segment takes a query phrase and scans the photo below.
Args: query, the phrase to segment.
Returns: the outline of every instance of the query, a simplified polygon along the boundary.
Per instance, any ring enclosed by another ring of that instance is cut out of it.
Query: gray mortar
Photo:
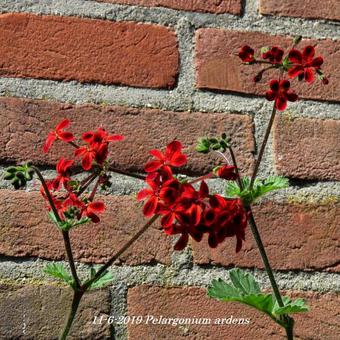
[[[209,285],[213,279],[221,278],[229,282],[229,269],[211,266],[206,266],[202,267],[194,265],[189,269],[187,263],[183,263],[183,267],[176,264],[169,266],[159,264],[152,266],[143,265],[137,266],[113,266],[109,269],[114,278],[112,285],[113,289],[118,289],[124,292],[125,287],[132,287],[144,284],[170,287],[183,286],[190,286],[205,287]],[[302,272],[286,271],[288,272],[275,271],[275,276],[280,288],[286,290],[316,291],[323,292],[340,292],[340,273],[318,272]],[[0,259],[0,281],[4,282],[14,280],[19,283],[45,284],[54,281],[41,271],[51,261],[26,259],[22,260],[18,259],[12,261],[5,259]],[[270,289],[270,284],[267,275],[263,270],[246,270],[254,275],[263,289]],[[87,278],[90,266],[77,263],[77,269],[81,278]],[[65,262],[58,262],[67,266]]]

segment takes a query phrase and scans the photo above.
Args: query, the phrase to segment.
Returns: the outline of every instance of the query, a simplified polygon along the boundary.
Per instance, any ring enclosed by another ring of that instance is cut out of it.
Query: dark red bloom
[[[262,54],[262,58],[264,59],[268,59],[272,64],[278,64],[282,62],[282,59],[284,52],[283,50],[276,46],[273,46],[270,50]]]
[[[247,45],[244,45],[240,50],[238,55],[240,59],[244,62],[253,62],[255,60],[254,55],[254,49]]]
[[[74,137],[72,133],[63,131],[63,130],[69,126],[70,122],[68,119],[64,119],[56,126],[55,130],[49,132],[48,136],[44,144],[43,148],[43,152],[47,153],[51,147],[54,142],[54,141],[58,139],[66,142],[70,142],[74,140]]]
[[[82,210],[82,216],[86,216],[91,219],[92,222],[95,223],[99,223],[100,221],[100,219],[97,214],[99,213],[103,213],[105,210],[105,205],[103,202],[99,201],[95,201],[87,204]]]
[[[67,187],[67,183],[68,183],[70,179],[69,174],[69,170],[73,163],[73,160],[69,160],[62,158],[58,161],[56,168],[58,174],[56,178],[52,181],[54,190],[59,190],[63,184],[66,189]]]
[[[280,81],[276,80],[272,80],[270,83],[270,88],[271,89],[266,92],[266,99],[270,101],[276,100],[275,101],[275,107],[280,111],[284,111],[287,106],[287,101],[295,102],[298,98],[298,96],[292,91],[290,91],[290,82],[287,80],[282,80]]]
[[[165,153],[163,153],[159,150],[155,149],[150,151],[150,154],[154,156],[156,159],[148,162],[144,168],[146,172],[154,172],[160,169],[169,173],[173,173],[172,172],[169,166],[178,167],[185,165],[187,161],[186,155],[182,154],[181,150],[183,145],[178,141],[174,141],[167,145]]]
[[[236,167],[234,166],[227,165],[223,165],[216,170],[216,175],[221,178],[228,180],[235,180],[237,179],[237,175],[235,172]]]
[[[94,149],[90,146],[84,146],[77,148],[75,151],[75,156],[78,157],[82,157],[82,165],[83,169],[87,171],[87,170],[91,169],[92,165],[93,162],[96,156],[96,150]]]
[[[288,71],[288,75],[290,78],[294,78],[298,76],[302,79],[305,79],[306,82],[311,83],[315,80],[315,70],[320,68],[323,63],[323,57],[318,57],[314,58],[315,52],[315,48],[312,46],[308,46],[304,48],[302,54],[299,50],[293,49],[290,51],[288,56],[289,60],[293,65]]]

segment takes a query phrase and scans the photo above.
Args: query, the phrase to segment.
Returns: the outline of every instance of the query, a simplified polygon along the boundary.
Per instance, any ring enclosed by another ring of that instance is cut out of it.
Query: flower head
[[[43,153],[47,153],[51,147],[53,145],[54,141],[58,139],[66,142],[70,142],[74,140],[74,135],[70,132],[62,131],[69,126],[70,122],[68,119],[64,119],[59,123],[53,131],[50,131],[46,140],[43,147]]]
[[[304,48],[302,54],[299,50],[293,49],[290,51],[288,56],[289,60],[293,65],[288,71],[288,77],[293,78],[299,76],[300,79],[305,79],[306,82],[311,83],[315,80],[315,70],[319,70],[323,62],[323,57],[318,57],[314,58],[315,52],[315,48],[312,46],[308,46]]]
[[[62,158],[58,161],[56,168],[58,174],[56,178],[52,181],[54,190],[59,190],[63,184],[66,189],[67,187],[67,183],[68,183],[70,179],[69,174],[69,170],[73,163],[73,160],[69,160]]]
[[[282,80],[280,81],[276,80],[272,80],[270,83],[270,88],[271,89],[266,92],[266,99],[270,101],[276,100],[275,101],[275,107],[280,111],[284,111],[287,106],[287,101],[295,102],[298,98],[298,96],[292,91],[290,91],[290,82],[287,80]]]
[[[238,55],[240,59],[244,62],[253,62],[255,60],[254,55],[254,49],[247,45],[244,45],[240,50]]]
[[[282,49],[276,46],[272,46],[271,49],[261,55],[263,59],[267,59],[273,64],[278,64],[282,62],[282,59],[284,52]]]

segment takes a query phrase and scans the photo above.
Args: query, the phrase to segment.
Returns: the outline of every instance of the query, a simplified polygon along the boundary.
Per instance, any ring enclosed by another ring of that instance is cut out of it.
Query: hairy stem
[[[275,103],[274,103],[269,123],[268,124],[265,134],[264,139],[260,148],[259,154],[257,159],[255,165],[254,171],[252,175],[249,187],[250,191],[253,187],[254,182],[256,178],[263,156],[268,140],[276,114],[276,110]]]
[[[78,197],[85,191],[92,182],[96,179],[97,175],[98,174],[93,174],[88,178],[87,182],[84,183],[81,187],[77,194]]]
[[[210,179],[210,178],[214,177],[213,173],[209,173],[205,175],[204,175],[189,182],[188,183],[188,184],[192,184],[202,181],[206,179]]]
[[[71,307],[67,320],[62,333],[60,337],[59,336],[59,340],[65,340],[67,337],[69,333],[73,322],[77,312],[81,299],[84,293],[80,291],[74,291],[73,296],[72,304]]]
[[[228,149],[232,159],[233,165],[235,167],[235,171],[237,176],[237,181],[239,186],[241,190],[243,190],[243,186],[241,178],[238,167],[236,158],[232,147],[230,145]]]

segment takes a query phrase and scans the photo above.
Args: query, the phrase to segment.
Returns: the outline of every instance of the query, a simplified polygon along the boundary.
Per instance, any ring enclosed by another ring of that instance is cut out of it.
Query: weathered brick
[[[147,153],[154,148],[165,148],[166,144],[176,138],[182,142],[189,159],[188,165],[182,171],[189,174],[200,174],[209,172],[221,158],[198,154],[195,150],[197,138],[207,134],[214,135],[224,132],[228,133],[233,139],[241,168],[243,172],[249,172],[253,166],[254,139],[252,118],[246,115],[232,114],[219,114],[179,112],[179,113],[156,110],[147,110],[118,107],[87,105],[76,106],[43,101],[27,100],[12,98],[0,98],[0,126],[2,133],[0,137],[0,160],[9,162],[30,159],[39,164],[53,165],[61,156],[72,157],[73,148],[61,142],[54,145],[50,153],[46,155],[42,151],[42,146],[49,130],[54,128],[61,119],[68,118],[73,122],[71,128],[80,137],[82,132],[102,126],[109,131],[122,134],[127,138],[122,142],[115,144],[112,148],[112,157],[117,167],[133,171],[143,171],[144,163],[152,157]]]
[[[291,119],[286,115],[279,115],[276,119],[273,131],[274,145],[275,163],[277,171],[284,176],[307,179],[317,179],[340,180],[340,120],[328,120],[300,118],[296,119]]]
[[[204,12],[208,12],[218,14],[222,13],[241,14],[242,6],[242,0],[195,0],[191,1],[175,0],[96,0],[99,2],[115,3],[120,4],[137,5],[151,7],[164,7],[182,10]]]
[[[250,307],[236,303],[222,302],[208,298],[205,290],[197,288],[167,288],[141,286],[129,289],[128,298],[128,312],[130,316],[144,315],[144,321],[140,324],[128,323],[128,334],[130,339],[169,339],[173,340],[188,339],[234,340],[239,339],[249,340],[258,339],[285,339],[285,332],[267,316]],[[306,299],[311,308],[308,313],[294,314],[296,338],[303,339],[318,340],[322,339],[335,340],[340,337],[340,322],[338,308],[340,300],[338,294],[323,294],[308,292],[288,292],[285,294],[295,297],[301,297]],[[145,323],[147,316],[153,316],[157,318],[204,318],[211,319],[211,325],[198,324],[186,325],[154,324],[150,321]],[[215,320],[230,317],[234,319],[250,319],[250,324],[214,324]]]
[[[260,0],[260,13],[266,15],[275,15],[282,16],[301,17],[315,19],[319,19],[340,20],[340,2],[337,0],[324,0],[321,7],[319,0],[309,0],[305,1],[287,0],[275,1],[277,0]]]
[[[0,190],[0,199],[1,203],[0,210],[0,254],[9,256],[22,257],[29,256],[55,260],[64,260],[66,255],[61,234],[48,218],[44,202],[39,193],[33,192],[28,193],[21,191]],[[136,198],[128,196],[118,197],[98,197],[106,203],[107,208],[101,219],[101,223],[97,224],[90,223],[77,228],[70,232],[70,236],[75,259],[77,261],[88,263],[101,263],[107,260],[145,224],[147,220],[143,217],[141,205],[136,203]],[[124,263],[133,265],[154,262],[170,263],[172,250],[171,240],[155,224],[125,253],[121,257],[117,263]]]
[[[267,34],[255,32],[251,32],[229,31],[220,29],[207,28],[205,29],[199,29],[196,34],[196,87],[203,89],[214,89],[232,91],[252,94],[263,95],[268,89],[269,80],[278,77],[278,71],[274,70],[266,72],[261,82],[254,84],[253,79],[260,69],[262,69],[261,65],[243,65],[238,56],[239,49],[244,45],[249,45],[258,50],[264,46],[271,46],[276,45],[281,46],[287,51],[292,44],[292,38],[285,38],[281,36],[272,36]],[[323,67],[325,74],[330,76],[330,82],[327,86],[323,85],[320,81],[316,81],[311,85],[305,82],[292,81],[292,86],[302,98],[340,101],[340,95],[338,89],[340,85],[340,42],[329,40],[310,40],[306,39],[299,46],[300,49],[309,44],[317,45],[317,55],[322,55],[325,60]]]
[[[0,14],[0,49],[1,57],[0,72],[1,76],[32,78],[39,78],[68,81],[73,80],[90,83],[95,82],[105,84],[121,84],[138,87],[169,88],[174,87],[178,70],[179,58],[175,33],[164,27],[156,25],[127,22],[115,22],[68,17],[52,16],[38,16],[30,14]]]
[[[324,270],[334,272],[340,272],[340,255],[338,250],[340,237],[338,225],[340,221],[340,204],[318,205],[289,204],[268,202],[254,206],[254,214],[269,258],[273,268],[280,270]],[[192,242],[194,262],[200,264],[206,264],[211,263],[226,266],[233,265],[250,268],[263,268],[263,264],[258,250],[250,230],[248,226],[246,240],[242,249],[239,253],[235,254],[235,239],[228,239],[215,249],[209,248],[205,239],[199,243]]]
[[[0,339],[57,339],[63,327],[72,299],[72,293],[70,288],[58,288],[54,286],[26,286],[10,285],[0,284],[0,311],[2,316],[0,322]],[[104,290],[88,293],[83,298],[79,307],[78,313],[70,332],[69,339],[110,339],[110,326],[106,323],[94,325],[92,323],[95,315],[102,316],[106,319],[110,313],[110,295],[108,291]]]

